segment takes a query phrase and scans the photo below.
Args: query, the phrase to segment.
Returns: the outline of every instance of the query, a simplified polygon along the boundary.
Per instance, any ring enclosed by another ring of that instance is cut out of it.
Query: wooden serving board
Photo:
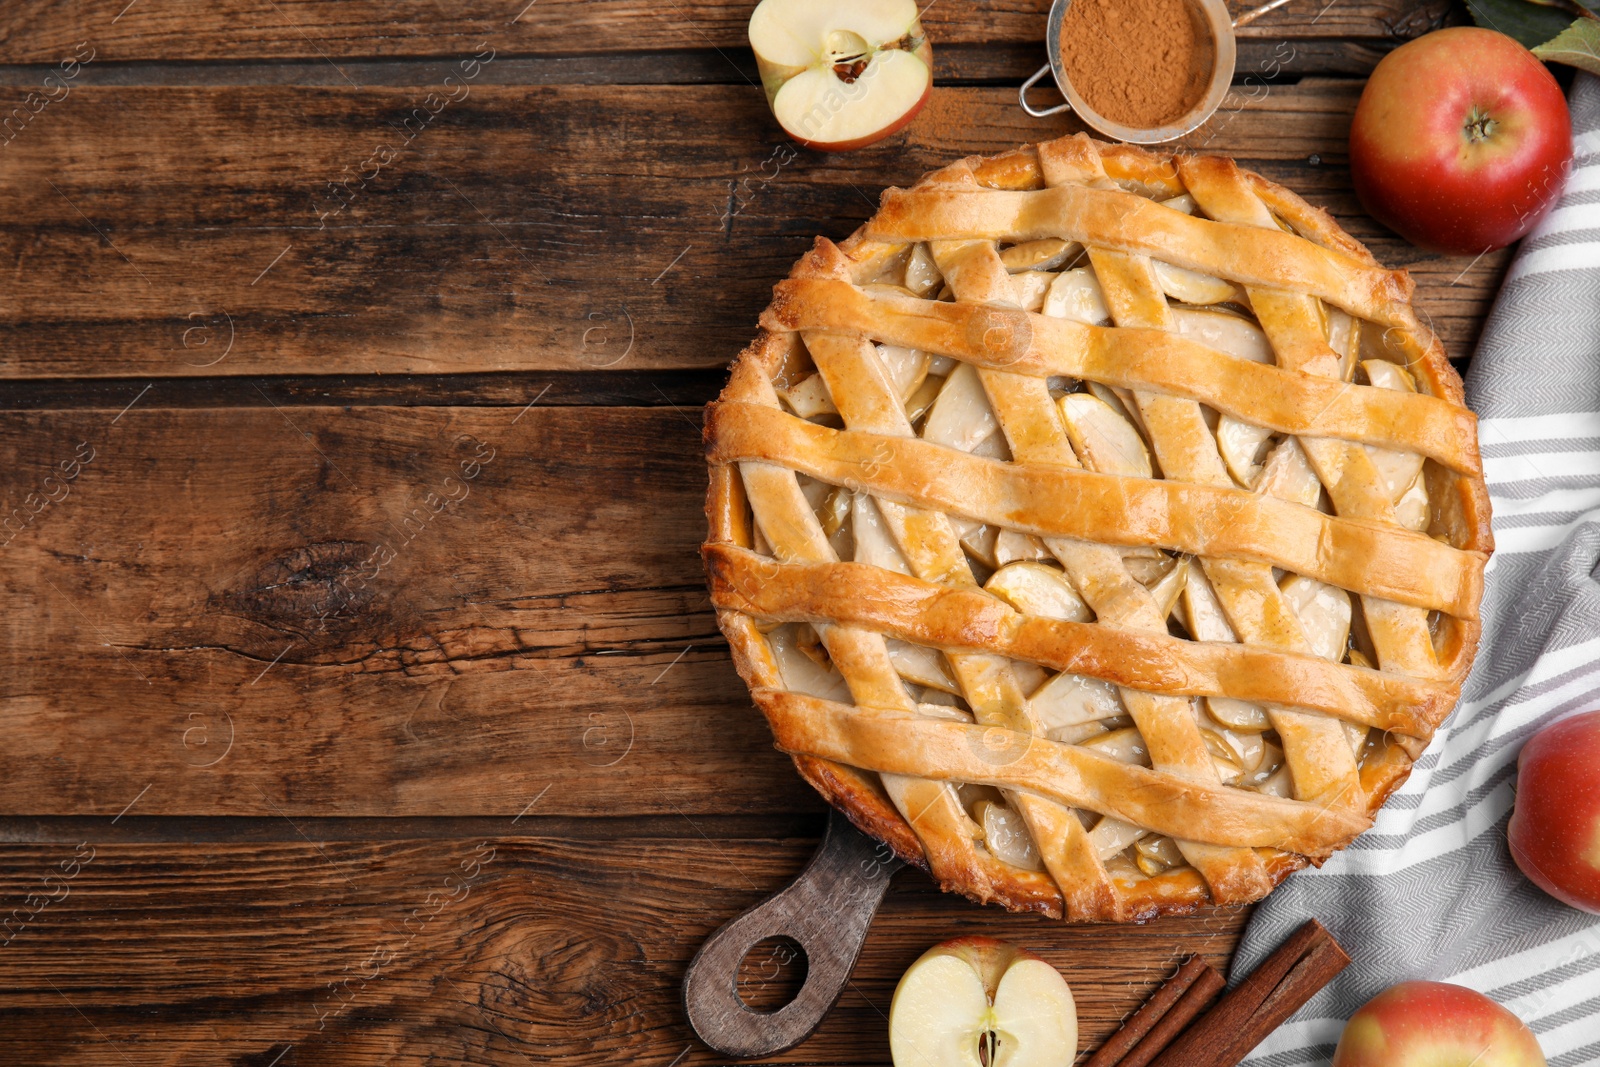
[[[907,133],[848,157],[793,151],[767,114],[742,37],[748,0],[678,3],[56,0],[0,9],[0,81],[26,114],[0,132],[0,248],[7,270],[0,351],[0,685],[0,1047],[19,1064],[248,1064],[720,1063],[690,1037],[678,997],[686,964],[710,931],[792,879],[818,844],[824,807],[773,748],[714,627],[696,549],[704,531],[700,417],[776,281],[819,233],[841,239],[873,211],[879,191],[964,154],[993,152],[1077,128],[1021,115],[1014,86],[1041,61],[1045,0],[997,6],[946,0],[928,11],[940,85]],[[1345,167],[1345,134],[1363,74],[1393,44],[1456,16],[1442,0],[1301,0],[1248,28],[1237,91],[1191,145],[1237,158],[1328,208],[1384,261],[1413,270],[1422,307],[1457,358],[1466,357],[1506,262],[1422,256],[1361,216]],[[885,1014],[900,971],[933,941],[977,931],[1023,942],[1063,968],[1078,997],[1085,1043],[1100,1041],[1187,950],[1224,966],[1248,914],[1217,910],[1132,928],[1079,928],[969,905],[907,870],[896,877],[843,999],[815,1036],[774,1063],[886,1064]],[[796,988],[797,965],[780,946],[747,958],[740,985],[750,1003],[774,1007]],[[31,97],[65,58],[90,52],[65,96]]]

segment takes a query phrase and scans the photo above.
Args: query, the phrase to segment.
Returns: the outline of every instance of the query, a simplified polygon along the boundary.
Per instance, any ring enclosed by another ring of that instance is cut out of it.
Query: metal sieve
[[[1283,5],[1290,0],[1273,0],[1244,13],[1237,19],[1230,19],[1225,0],[1186,0],[1199,22],[1209,33],[1212,69],[1206,91],[1194,107],[1170,123],[1154,128],[1130,127],[1110,120],[1087,105],[1075,90],[1065,72],[1061,51],[1061,27],[1071,0],[1054,0],[1048,17],[1046,42],[1049,61],[1022,84],[1019,91],[1019,104],[1031,116],[1040,118],[1068,111],[1076,112],[1085,123],[1101,133],[1118,140],[1138,144],[1153,144],[1172,140],[1187,134],[1207,121],[1221,104],[1231,84],[1236,65],[1236,44],[1234,30]],[[1028,102],[1028,91],[1049,73],[1066,102],[1049,108],[1037,109]]]

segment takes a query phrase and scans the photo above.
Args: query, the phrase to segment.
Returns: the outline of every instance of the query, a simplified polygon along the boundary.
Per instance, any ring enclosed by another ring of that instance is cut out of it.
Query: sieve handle
[[[1271,0],[1243,13],[1237,18],[1233,20],[1233,27],[1237,29],[1249,24],[1258,18],[1290,2],[1290,0]]]
[[[1036,109],[1029,103],[1027,94],[1029,90],[1051,71],[1051,66],[1047,63],[1021,84],[1019,91],[1019,103],[1023,110],[1029,115],[1036,118],[1046,117],[1071,110],[1071,103],[1065,103],[1045,109]]]

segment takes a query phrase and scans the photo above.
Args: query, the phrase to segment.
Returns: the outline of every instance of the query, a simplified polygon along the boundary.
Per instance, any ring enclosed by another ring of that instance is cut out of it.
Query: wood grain
[[[548,836],[532,815],[496,834],[453,840],[362,842],[319,841],[315,822],[277,842],[156,844],[126,842],[109,822],[86,838],[0,846],[0,899],[12,913],[10,943],[0,953],[0,1039],[16,1062],[66,1064],[214,1063],[243,1065],[476,1064],[521,1062],[683,1064],[725,1063],[693,1041],[676,998],[687,960],[711,930],[798,874],[817,837],[712,840],[694,834],[595,841]],[[1101,1041],[1190,950],[1222,967],[1246,913],[1214,910],[1142,927],[1069,927],[1033,916],[1012,916],[940,894],[919,872],[899,874],[879,914],[844,997],[814,1037],[768,1063],[887,1064],[886,1016],[895,981],[914,958],[937,940],[968,933],[1004,937],[1033,949],[1062,969],[1075,991],[1085,1047]],[[778,975],[779,963],[762,959],[744,972],[756,984]]]
[[[35,0],[7,5],[0,17],[0,63],[49,63],[70,52],[79,41],[91,40],[104,60],[236,60],[468,54],[485,40],[509,54],[552,55],[745,47],[751,0],[711,0],[694,4],[640,0],[464,0],[414,0],[400,4],[374,0],[273,0],[266,5],[240,0],[184,5],[67,0]],[[1326,0],[1301,0],[1256,22],[1241,32],[1247,39],[1401,39],[1425,32],[1449,13],[1447,0],[1356,0],[1327,5]],[[1041,42],[1050,0],[1021,0],[1006,4],[929,4],[922,20],[935,45]],[[1237,12],[1255,4],[1234,3]]]
[[[698,554],[705,478],[696,412],[677,409],[160,409],[158,386],[126,411],[25,412],[0,417],[0,469],[7,471],[0,596],[17,606],[0,625],[0,771],[8,785],[0,810],[28,814],[115,813],[147,788],[141,814],[514,815],[545,789],[544,811],[571,814],[818,811],[821,805],[779,754],[729,662],[708,603]]]
[[[748,340],[771,287],[819,234],[842,239],[875,210],[877,193],[968,153],[991,153],[1072,129],[1070,123],[1027,119],[1004,88],[941,89],[909,130],[878,147],[837,157],[793,150],[781,136],[758,93],[734,86],[518,87],[474,85],[425,124],[427,89],[83,87],[36,115],[4,149],[10,179],[0,252],[13,269],[0,321],[7,333],[0,376],[165,377],[259,374],[466,373],[513,370],[591,371],[722,367]],[[1234,156],[1330,210],[1385,263],[1413,269],[1422,307],[1455,355],[1463,354],[1505,265],[1504,253],[1479,260],[1424,255],[1378,228],[1358,209],[1342,159],[1357,87],[1351,82],[1308,80],[1295,85],[1241,87],[1189,145]]]

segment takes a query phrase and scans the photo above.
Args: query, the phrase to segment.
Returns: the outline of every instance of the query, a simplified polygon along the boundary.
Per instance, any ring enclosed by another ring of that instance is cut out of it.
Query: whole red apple
[[[1506,35],[1477,27],[1455,27],[1433,32],[1394,49],[1374,70],[1357,105],[1349,141],[1354,189],[1372,217],[1426,250],[1474,255],[1505,246],[1529,231],[1559,195],[1566,179],[1572,152],[1569,112],[1555,78],[1524,46]]]
[[[1545,1067],[1546,1061],[1534,1035],[1515,1015],[1484,995],[1462,986],[1426,981],[1400,983],[1373,998],[1352,1016],[1342,1033],[1331,1067]]]
[[[1600,711],[1590,711],[1544,727],[1525,744],[1520,755],[1516,800],[1508,829],[1508,839],[1514,860],[1527,877],[1555,898],[1584,911],[1600,913]]]

